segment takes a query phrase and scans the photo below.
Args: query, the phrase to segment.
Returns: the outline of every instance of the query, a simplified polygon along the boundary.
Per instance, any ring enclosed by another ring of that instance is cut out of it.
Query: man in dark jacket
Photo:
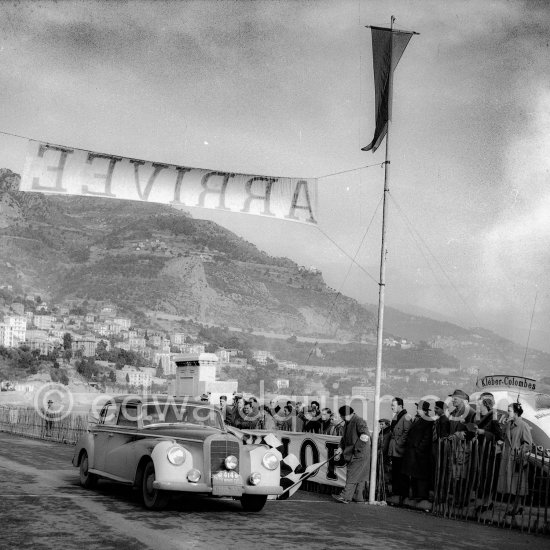
[[[431,448],[433,428],[433,418],[429,416],[430,406],[429,402],[420,400],[417,404],[417,413],[408,433],[402,468],[402,473],[410,477],[413,499],[424,500],[428,498],[428,488],[431,475]]]
[[[405,450],[407,437],[412,423],[412,418],[404,407],[403,398],[395,397],[392,401],[391,407],[394,414],[390,428],[390,439],[388,449],[388,455],[391,459],[392,469],[392,504],[401,504],[404,498],[408,496],[408,479],[402,472],[402,463]]]
[[[343,435],[338,448],[335,453],[335,459],[343,458],[347,466],[346,485],[341,493],[332,497],[337,501],[346,504],[353,500],[355,502],[364,502],[367,482],[370,471],[370,434],[365,420],[358,416],[350,406],[341,406],[339,410],[339,414],[345,422]]]

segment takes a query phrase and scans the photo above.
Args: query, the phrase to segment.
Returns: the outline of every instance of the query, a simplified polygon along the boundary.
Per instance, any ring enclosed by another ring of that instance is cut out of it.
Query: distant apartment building
[[[149,387],[152,382],[152,376],[149,372],[144,372],[136,367],[135,366],[125,365],[122,369],[116,371],[116,375],[117,383],[123,384],[127,383],[131,385],[143,387]]]
[[[102,307],[99,314],[99,319],[101,320],[114,319],[116,316],[117,310],[116,312],[116,307],[113,305],[107,305],[103,307]]]
[[[157,334],[154,334],[149,337],[149,344],[155,347],[160,347],[162,343],[163,339],[162,336],[161,336]]]
[[[52,329],[52,324],[55,320],[55,317],[51,315],[35,315],[33,319],[33,323],[38,329],[47,330]]]
[[[39,330],[28,330],[26,334],[25,344],[32,350],[38,350],[41,355],[48,355],[54,348],[56,342],[47,335],[49,334],[45,331]]]
[[[42,302],[36,306],[36,311],[40,312],[41,311],[46,311],[49,309],[49,305],[45,302]]]
[[[231,356],[229,351],[224,349],[223,349],[216,351],[216,355],[218,356],[220,363],[228,363],[230,360]]]
[[[117,324],[113,322],[112,323],[108,323],[107,326],[108,335],[118,335],[122,332],[122,327],[118,324]]]
[[[114,324],[119,326],[123,329],[127,330],[131,327],[132,323],[132,319],[120,317],[116,317],[112,320]]]
[[[168,375],[175,374],[175,363],[172,362],[170,353],[158,352],[154,352],[153,357],[153,364],[161,367],[164,375]]]
[[[178,346],[185,344],[185,333],[173,333],[170,338],[173,345]]]
[[[274,356],[268,351],[262,350],[258,350],[253,353],[253,359],[257,361],[259,363],[263,365],[267,364],[268,359],[274,360]]]
[[[109,334],[109,327],[106,323],[100,322],[94,322],[93,327],[93,331],[97,333],[101,336],[108,336]]]
[[[4,323],[0,323],[0,345],[7,347],[17,347],[25,341],[26,335],[26,316],[16,316],[14,315],[5,317]]]
[[[130,350],[136,351],[141,350],[143,350],[146,346],[146,341],[144,337],[138,336],[130,336],[128,342]]]
[[[84,357],[91,357],[95,356],[97,341],[95,337],[87,337],[73,336],[72,347],[73,354],[74,353],[79,350],[81,350]]]
[[[205,345],[203,344],[189,344],[187,343],[180,347],[182,353],[191,354],[198,354],[205,353]]]
[[[94,323],[95,319],[95,315],[93,314],[86,314],[84,319],[86,323]]]

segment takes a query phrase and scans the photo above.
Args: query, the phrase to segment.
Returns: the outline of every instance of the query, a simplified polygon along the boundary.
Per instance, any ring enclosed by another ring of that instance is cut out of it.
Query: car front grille
[[[238,442],[221,440],[222,441],[211,441],[211,472],[214,473],[218,471],[226,469],[224,464],[225,458],[231,455],[236,456],[239,460],[239,446]],[[235,471],[239,472],[239,465]]]

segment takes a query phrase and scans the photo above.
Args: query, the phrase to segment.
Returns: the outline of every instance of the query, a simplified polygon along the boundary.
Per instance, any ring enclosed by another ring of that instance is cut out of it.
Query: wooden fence
[[[86,432],[88,425],[88,416],[75,414],[63,415],[50,412],[39,412],[32,408],[0,406],[0,431],[33,438],[42,439],[74,445],[82,434]]]

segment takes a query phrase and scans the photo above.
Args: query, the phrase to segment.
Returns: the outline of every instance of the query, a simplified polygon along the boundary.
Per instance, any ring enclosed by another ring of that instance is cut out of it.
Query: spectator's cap
[[[467,401],[469,401],[469,395],[464,392],[463,390],[457,389],[453,392],[453,394],[448,395],[451,397],[459,397]]]
[[[204,393],[200,396],[200,400],[203,401],[208,401],[209,399],[209,395],[205,393]]]
[[[415,405],[422,409],[423,412],[428,412],[431,410],[430,407],[430,403],[426,401],[422,400],[421,400],[417,403],[415,403]]]
[[[49,399],[47,403],[50,404],[54,403],[54,401],[50,399],[50,401]]]
[[[391,424],[391,421],[390,420],[385,418],[381,418],[380,420],[379,418],[379,423],[382,423]]]
[[[445,402],[443,401],[436,401],[435,404],[435,408],[439,408],[444,410],[445,408]]]
[[[234,399],[238,399],[243,398],[243,394],[237,392],[233,394]]]

